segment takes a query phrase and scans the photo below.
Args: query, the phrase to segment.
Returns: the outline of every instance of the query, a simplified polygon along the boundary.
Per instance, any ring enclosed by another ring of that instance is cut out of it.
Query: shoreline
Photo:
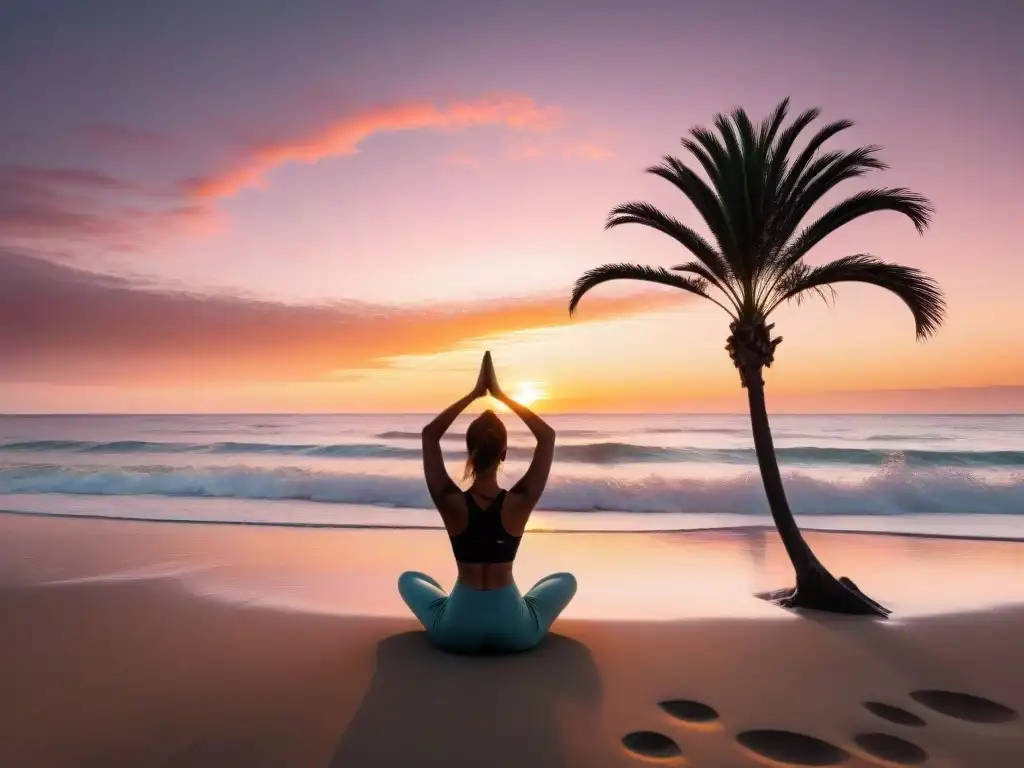
[[[0,515],[27,517],[158,524],[293,529],[383,531],[444,531],[443,525],[383,524],[296,522],[184,519],[118,515],[79,514],[68,512],[50,512],[0,509]],[[688,528],[603,529],[596,528],[576,529],[548,528],[528,529],[529,534],[599,534],[610,535],[711,533],[718,532],[775,532],[773,523],[711,526]],[[1020,536],[988,536],[977,534],[962,534],[835,528],[801,524],[796,518],[801,531],[826,534],[853,535],[1012,543],[1024,543],[1024,530]],[[620,513],[610,510],[601,510],[613,514],[682,514],[678,513]],[[900,516],[875,515],[880,519],[899,519]],[[559,510],[544,510],[540,512],[559,512]],[[1013,517],[1011,512],[1006,517]]]

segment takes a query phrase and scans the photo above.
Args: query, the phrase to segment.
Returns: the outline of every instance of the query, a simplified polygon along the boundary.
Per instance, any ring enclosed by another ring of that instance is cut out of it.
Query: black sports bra
[[[456,561],[467,563],[509,563],[514,561],[522,536],[511,536],[504,528],[501,519],[501,510],[506,493],[503,489],[487,509],[481,509],[469,492],[463,492],[468,512],[468,520],[466,528],[458,535],[449,536]]]

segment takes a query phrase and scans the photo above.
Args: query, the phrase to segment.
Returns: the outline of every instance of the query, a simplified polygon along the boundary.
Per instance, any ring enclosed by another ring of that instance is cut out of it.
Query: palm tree
[[[782,303],[816,294],[827,300],[838,282],[860,282],[884,288],[899,297],[911,311],[919,340],[927,339],[942,325],[946,307],[938,283],[917,269],[886,262],[867,254],[849,255],[815,267],[803,261],[812,248],[842,226],[873,212],[891,211],[906,215],[922,235],[930,221],[933,206],[923,197],[904,188],[880,188],[859,192],[836,204],[808,224],[803,223],[815,204],[842,182],[887,167],[877,156],[880,147],[868,146],[849,151],[821,151],[824,143],[854,124],[845,119],[822,126],[799,153],[793,148],[799,135],[821,115],[818,109],[807,110],[784,128],[790,101],[786,99],[756,128],[742,108],[714,118],[716,132],[698,125],[681,142],[705,172],[706,180],[676,157],[666,154],[661,163],[646,170],[676,186],[700,214],[714,242],[647,202],[628,202],[611,210],[605,228],[638,223],[673,237],[693,259],[668,270],[629,263],[608,264],[586,272],[575,283],[568,309],[572,316],[586,291],[611,280],[638,280],[674,287],[711,301],[725,311],[731,319],[727,349],[747,392],[756,454],[771,514],[796,574],[796,587],[766,595],[779,605],[887,617],[890,612],[866,596],[847,578],[836,579],[819,561],[801,535],[788,504],[774,448],[765,399],[763,369],[771,366],[780,338],[773,338],[768,318]]]

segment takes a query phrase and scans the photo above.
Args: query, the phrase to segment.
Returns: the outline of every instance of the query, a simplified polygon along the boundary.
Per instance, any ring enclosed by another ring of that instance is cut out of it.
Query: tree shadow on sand
[[[330,768],[419,765],[476,766],[570,765],[560,738],[560,719],[596,710],[602,695],[600,676],[588,648],[580,642],[558,635],[549,636],[532,652],[507,656],[461,656],[442,653],[430,646],[423,632],[410,632],[386,638],[378,644],[375,672],[370,687],[334,752]]]

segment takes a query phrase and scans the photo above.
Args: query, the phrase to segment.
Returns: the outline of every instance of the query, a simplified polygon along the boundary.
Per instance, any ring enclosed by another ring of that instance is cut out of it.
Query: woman
[[[485,354],[474,390],[448,408],[422,430],[424,473],[430,495],[444,522],[458,567],[458,578],[449,596],[434,579],[422,573],[406,572],[399,579],[399,592],[435,644],[445,650],[466,653],[523,651],[537,645],[576,592],[576,579],[569,573],[558,573],[541,580],[524,596],[519,592],[512,575],[513,561],[531,513],[543,492],[552,463],[555,439],[554,430],[527,408],[509,398],[500,390],[489,352]],[[441,437],[471,402],[489,393],[524,420],[538,442],[526,475],[507,492],[498,486],[497,472],[507,453],[507,431],[494,412],[486,411],[471,423],[466,434],[468,458],[465,473],[473,478],[470,488],[463,493],[446,472],[440,445]]]

